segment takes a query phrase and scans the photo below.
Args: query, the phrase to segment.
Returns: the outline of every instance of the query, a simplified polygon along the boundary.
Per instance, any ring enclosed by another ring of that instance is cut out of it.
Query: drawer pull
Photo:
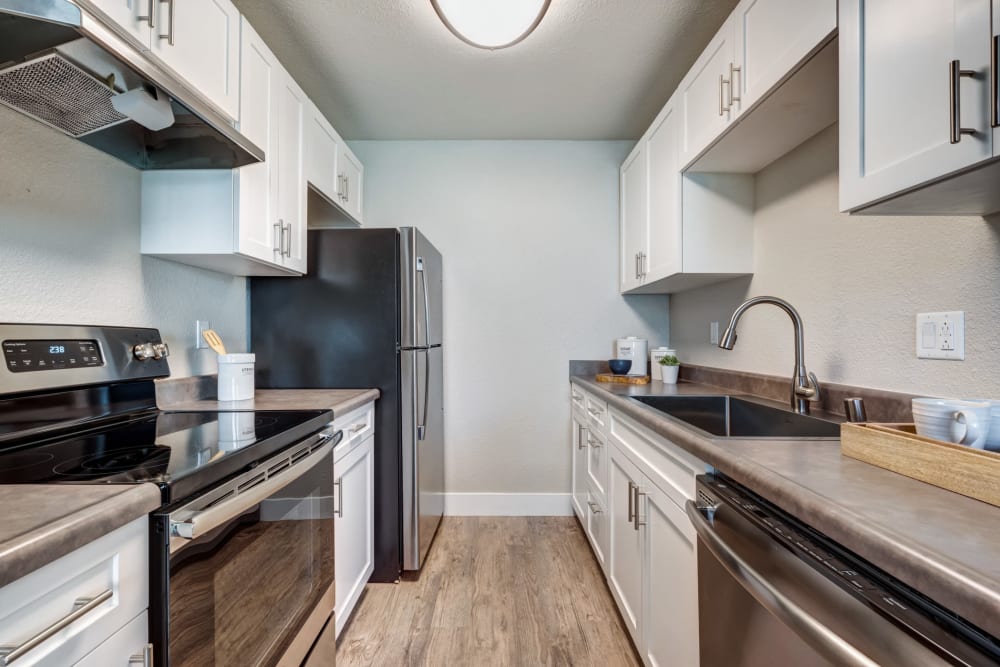
[[[0,647],[0,665],[5,667],[12,664],[19,658],[46,641],[56,635],[112,598],[114,593],[110,590],[106,590],[95,598],[80,598],[75,601],[73,611],[40,632],[30,639],[17,646],[6,646]]]
[[[635,512],[635,501],[633,493],[638,488],[633,481],[628,481],[628,522],[631,523],[634,521]]]
[[[138,654],[133,654],[129,659],[129,665],[139,665],[142,667],[153,667],[153,645],[150,642],[143,647],[142,653]]]
[[[334,485],[337,490],[337,506],[334,513],[339,518],[343,518],[343,479],[342,477],[335,480]]]
[[[639,500],[640,496],[647,496],[646,492],[641,491],[637,484],[635,487],[635,509],[633,523],[634,530],[639,531],[640,526],[645,526],[647,521],[640,519],[640,502]]]
[[[590,415],[596,418],[597,417],[603,413],[603,410],[600,410],[592,408],[588,408],[587,410]]]
[[[357,433],[361,431],[368,426],[366,422],[355,424],[350,427],[349,431],[352,435]]]
[[[598,504],[593,501],[588,501],[587,503],[590,509],[592,514],[601,514],[603,513]]]
[[[589,429],[586,426],[580,427],[580,434],[578,438],[578,449],[582,450],[587,442],[589,442]],[[584,434],[587,434],[585,439]]]

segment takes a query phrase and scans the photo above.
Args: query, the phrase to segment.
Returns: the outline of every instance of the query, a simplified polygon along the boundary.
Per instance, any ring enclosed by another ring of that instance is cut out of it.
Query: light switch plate
[[[718,345],[719,341],[719,322],[715,321],[710,323],[710,343],[714,345]]]
[[[209,346],[203,337],[202,332],[211,328],[210,321],[204,320],[196,320],[196,349],[208,349]]]
[[[918,358],[952,360],[965,360],[964,311],[949,311],[947,312],[925,313],[918,314],[916,318],[916,353]]]

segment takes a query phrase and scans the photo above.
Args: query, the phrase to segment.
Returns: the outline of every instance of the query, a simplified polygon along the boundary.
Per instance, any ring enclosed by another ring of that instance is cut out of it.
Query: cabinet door
[[[306,212],[307,189],[304,162],[304,144],[305,116],[309,101],[297,83],[286,73],[281,83],[279,91],[278,124],[278,169],[277,184],[279,224],[284,226],[286,233],[284,266],[302,273],[306,272],[306,249],[307,235]]]
[[[278,118],[279,89],[283,75],[280,64],[263,41],[244,18],[241,24],[241,41],[240,132],[265,151],[265,161],[239,168],[238,252],[267,262],[281,263],[277,208]]]
[[[120,32],[132,40],[144,51],[148,51],[156,18],[155,11],[159,0],[79,0],[79,4],[85,8],[93,11],[99,16],[118,28]]]
[[[854,209],[974,164],[992,155],[992,136],[988,121],[988,68],[990,52],[990,0],[841,0],[839,7],[840,93],[840,203],[842,210]],[[961,127],[975,130],[975,135],[959,135],[957,143],[952,143],[950,113],[957,109]],[[976,72],[973,78],[959,77],[957,97],[950,83],[950,66],[957,59],[962,70]]]
[[[662,491],[647,479],[642,484],[639,506],[640,522],[646,535],[643,563],[644,591],[646,597],[644,602],[643,625],[651,630],[644,633],[644,642],[640,650],[647,666],[696,667],[699,663],[699,644],[696,534],[684,512]]]
[[[589,487],[602,502],[606,499],[607,487],[608,451],[607,440],[606,436],[595,430],[588,433],[586,457],[587,461],[587,475]]]
[[[362,220],[363,176],[363,168],[360,162],[347,146],[342,146],[340,152],[339,169],[342,175],[342,204],[346,212],[359,222]]]
[[[373,448],[374,436],[370,436],[361,446],[334,463],[334,471],[337,494],[335,526],[336,632],[337,637],[349,618],[373,571],[374,529],[374,481]]]
[[[595,556],[605,575],[607,574],[608,533],[609,521],[603,501],[593,492],[588,492],[586,506],[587,519],[584,524],[587,536]]]
[[[637,529],[631,514],[634,510],[633,492],[642,476],[632,463],[616,449],[612,447],[610,459],[610,476],[608,493],[610,546],[609,551],[608,581],[622,617],[636,645],[641,646],[641,626],[643,578],[642,574],[643,532]]]
[[[152,39],[151,52],[161,61],[189,83],[190,87],[233,120],[239,119],[240,20],[241,16],[235,6],[228,0],[158,0],[155,32]]]
[[[680,85],[678,102],[682,113],[680,151],[681,155],[680,162],[682,167],[686,166],[721,134],[732,119],[730,100],[731,91],[728,87],[730,65],[734,63],[735,50],[733,36],[733,20],[732,15],[712,40],[692,67]]]
[[[572,499],[574,510],[583,525],[586,526],[587,516],[586,502],[587,498],[587,438],[589,433],[585,418],[581,418],[574,409],[571,420],[572,428],[572,473]]]
[[[620,173],[620,206],[621,252],[620,270],[621,276],[621,292],[640,286],[640,254],[646,251],[648,240],[647,162],[644,141],[640,140],[636,148],[623,164]]]
[[[815,48],[826,41],[827,37],[837,28],[837,0],[742,0],[735,10],[735,64],[738,70],[731,73],[734,94],[733,111],[738,115],[742,110],[750,107],[774,86]]]
[[[647,282],[682,272],[681,176],[678,160],[679,115],[672,97],[651,128],[646,143],[648,170],[648,259],[646,264]]]
[[[308,140],[306,148],[306,169],[308,182],[319,192],[331,201],[339,202],[337,187],[339,183],[337,165],[339,138],[324,116],[315,106],[310,104],[310,119],[307,132]]]

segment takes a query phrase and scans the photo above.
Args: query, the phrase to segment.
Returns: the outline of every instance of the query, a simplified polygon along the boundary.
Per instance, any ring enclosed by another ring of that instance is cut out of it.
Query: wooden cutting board
[[[608,373],[603,373],[596,376],[596,381],[600,382],[621,384],[640,385],[644,385],[650,383],[650,376],[641,376],[619,375]]]

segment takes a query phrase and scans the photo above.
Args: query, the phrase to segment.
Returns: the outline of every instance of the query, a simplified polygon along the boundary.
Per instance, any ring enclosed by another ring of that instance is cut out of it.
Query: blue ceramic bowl
[[[612,372],[617,375],[622,375],[628,373],[632,364],[632,360],[628,359],[612,359],[607,362]]]

